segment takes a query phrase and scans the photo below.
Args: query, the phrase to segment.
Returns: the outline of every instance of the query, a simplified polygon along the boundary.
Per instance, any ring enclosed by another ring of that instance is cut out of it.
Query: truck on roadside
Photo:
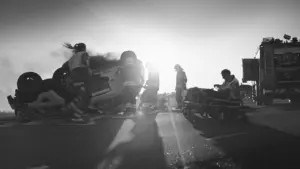
[[[269,105],[273,103],[273,99],[289,99],[293,103],[300,103],[300,43],[297,38],[292,38],[288,35],[284,35],[285,40],[276,39],[272,38],[264,38],[260,45],[257,53],[256,54],[255,58],[248,58],[242,59],[243,67],[243,83],[249,82],[253,82],[253,93],[255,100],[258,105]]]

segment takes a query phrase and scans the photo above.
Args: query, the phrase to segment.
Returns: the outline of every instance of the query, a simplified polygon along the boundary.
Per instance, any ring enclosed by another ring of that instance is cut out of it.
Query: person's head
[[[231,74],[230,70],[226,69],[225,69],[223,70],[222,70],[221,74],[223,79],[225,80],[229,80],[230,76],[231,78]]]
[[[65,43],[63,46],[69,49],[73,50],[73,52],[76,52],[74,53],[79,52],[80,52],[84,51],[85,53],[86,49],[86,45],[83,43],[78,43],[73,46],[69,43]]]
[[[177,63],[174,67],[175,71],[177,72],[183,70],[181,66],[178,64]]]
[[[127,61],[129,60],[127,59],[132,59],[133,63],[134,62],[138,59],[137,58],[136,54],[132,51],[125,51],[121,54],[121,58],[120,59],[122,64],[123,64]]]
[[[85,52],[86,50],[86,45],[83,43],[78,43],[74,45],[74,52]]]

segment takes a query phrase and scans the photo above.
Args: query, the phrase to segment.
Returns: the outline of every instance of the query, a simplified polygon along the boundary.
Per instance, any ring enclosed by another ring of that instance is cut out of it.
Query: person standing
[[[151,63],[147,63],[146,66],[148,73],[148,79],[146,82],[145,86],[145,90],[142,95],[141,98],[141,105],[144,103],[151,103],[152,107],[155,108],[157,107],[157,96],[159,89],[159,73],[157,69]]]
[[[174,67],[175,71],[177,72],[176,79],[176,88],[175,86],[176,95],[177,109],[181,109],[182,108],[183,94],[186,89],[187,77],[185,72],[182,67],[178,64],[177,63]]]

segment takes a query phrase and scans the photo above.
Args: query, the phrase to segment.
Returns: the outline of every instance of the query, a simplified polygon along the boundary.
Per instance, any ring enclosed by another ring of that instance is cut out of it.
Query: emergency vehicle
[[[288,35],[284,35],[285,40],[276,39],[272,38],[264,38],[260,45],[255,58],[242,60],[243,64],[243,82],[253,82],[253,91],[258,105],[262,104],[267,105],[272,104],[273,99],[289,99],[293,103],[300,103],[300,43],[297,38],[292,38]]]

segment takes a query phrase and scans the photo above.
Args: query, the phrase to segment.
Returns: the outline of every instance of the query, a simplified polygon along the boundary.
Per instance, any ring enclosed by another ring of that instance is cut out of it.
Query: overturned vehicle
[[[134,55],[127,55],[118,60],[110,60],[102,56],[95,56],[90,58],[90,68],[92,71],[90,79],[91,83],[87,87],[90,94],[87,96],[85,91],[72,86],[68,80],[70,74],[67,62],[55,71],[51,79],[42,79],[40,75],[34,72],[26,72],[19,76],[14,96],[8,96],[7,98],[11,107],[15,112],[16,119],[21,122],[28,122],[38,118],[69,118],[74,116],[74,112],[81,112],[81,114],[86,114],[90,112],[94,112],[100,110],[109,113],[119,112],[123,108],[124,110],[124,104],[130,102],[136,98],[142,88],[144,81],[144,68],[141,62]],[[47,105],[46,108],[36,108],[32,109],[29,105],[34,104],[37,99],[45,92],[50,90],[54,91],[59,97],[54,97],[58,104],[49,103],[47,99],[45,99],[43,104]],[[128,59],[134,62],[127,62]]]

